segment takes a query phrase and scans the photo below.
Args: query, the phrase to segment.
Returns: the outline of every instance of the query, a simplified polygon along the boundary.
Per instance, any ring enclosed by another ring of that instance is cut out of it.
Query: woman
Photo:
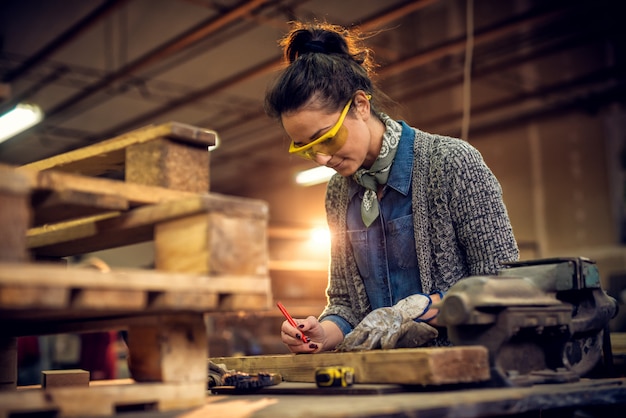
[[[266,112],[280,122],[292,141],[289,152],[338,171],[328,183],[326,198],[327,217],[332,238],[327,305],[319,318],[296,319],[297,329],[285,321],[281,328],[281,339],[293,353],[313,353],[332,349],[347,350],[447,344],[445,329],[436,329],[436,310],[433,306],[454,283],[467,276],[495,274],[504,262],[518,260],[518,251],[498,182],[476,149],[461,140],[422,132],[388,116],[381,108],[386,96],[375,87],[371,79],[372,64],[368,50],[359,46],[359,38],[345,29],[325,23],[306,24],[297,23],[281,42],[288,65],[266,93]]]

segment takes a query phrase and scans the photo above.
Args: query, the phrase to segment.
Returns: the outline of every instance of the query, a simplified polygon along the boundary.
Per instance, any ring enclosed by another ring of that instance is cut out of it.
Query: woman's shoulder
[[[347,193],[348,183],[349,183],[348,179],[342,176],[337,173],[335,173],[329,180],[327,184],[326,193],[326,198],[327,202],[335,202]]]
[[[417,153],[427,157],[431,164],[441,163],[441,164],[458,162],[461,163],[472,160],[481,160],[482,156],[476,148],[466,141],[458,138],[444,135],[430,133],[414,128],[415,132],[415,145]]]

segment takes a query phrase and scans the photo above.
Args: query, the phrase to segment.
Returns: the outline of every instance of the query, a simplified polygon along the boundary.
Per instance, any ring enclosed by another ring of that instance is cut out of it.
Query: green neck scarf
[[[385,124],[385,131],[382,140],[382,145],[379,155],[370,169],[361,168],[357,170],[353,176],[354,180],[366,189],[361,204],[361,212],[362,220],[367,228],[378,218],[379,214],[377,191],[379,185],[385,185],[388,179],[393,161],[395,157],[402,130],[401,125],[386,115],[380,114],[381,119]]]

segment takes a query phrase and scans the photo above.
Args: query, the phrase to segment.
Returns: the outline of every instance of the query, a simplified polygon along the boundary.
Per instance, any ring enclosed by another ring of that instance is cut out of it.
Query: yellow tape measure
[[[318,387],[344,387],[351,386],[354,382],[354,370],[352,367],[338,366],[331,366],[329,367],[320,367],[315,370],[315,380]]]

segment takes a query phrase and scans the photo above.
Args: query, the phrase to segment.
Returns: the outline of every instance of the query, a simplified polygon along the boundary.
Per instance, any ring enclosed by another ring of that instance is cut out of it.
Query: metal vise
[[[449,338],[454,345],[483,345],[489,349],[493,382],[499,385],[516,386],[539,383],[575,381],[592,371],[604,357],[605,363],[611,359],[608,323],[617,313],[617,303],[601,289],[599,273],[594,261],[583,258],[555,258],[511,263],[496,276],[481,276],[469,277],[460,281],[451,288],[442,301],[438,322],[446,326]]]

